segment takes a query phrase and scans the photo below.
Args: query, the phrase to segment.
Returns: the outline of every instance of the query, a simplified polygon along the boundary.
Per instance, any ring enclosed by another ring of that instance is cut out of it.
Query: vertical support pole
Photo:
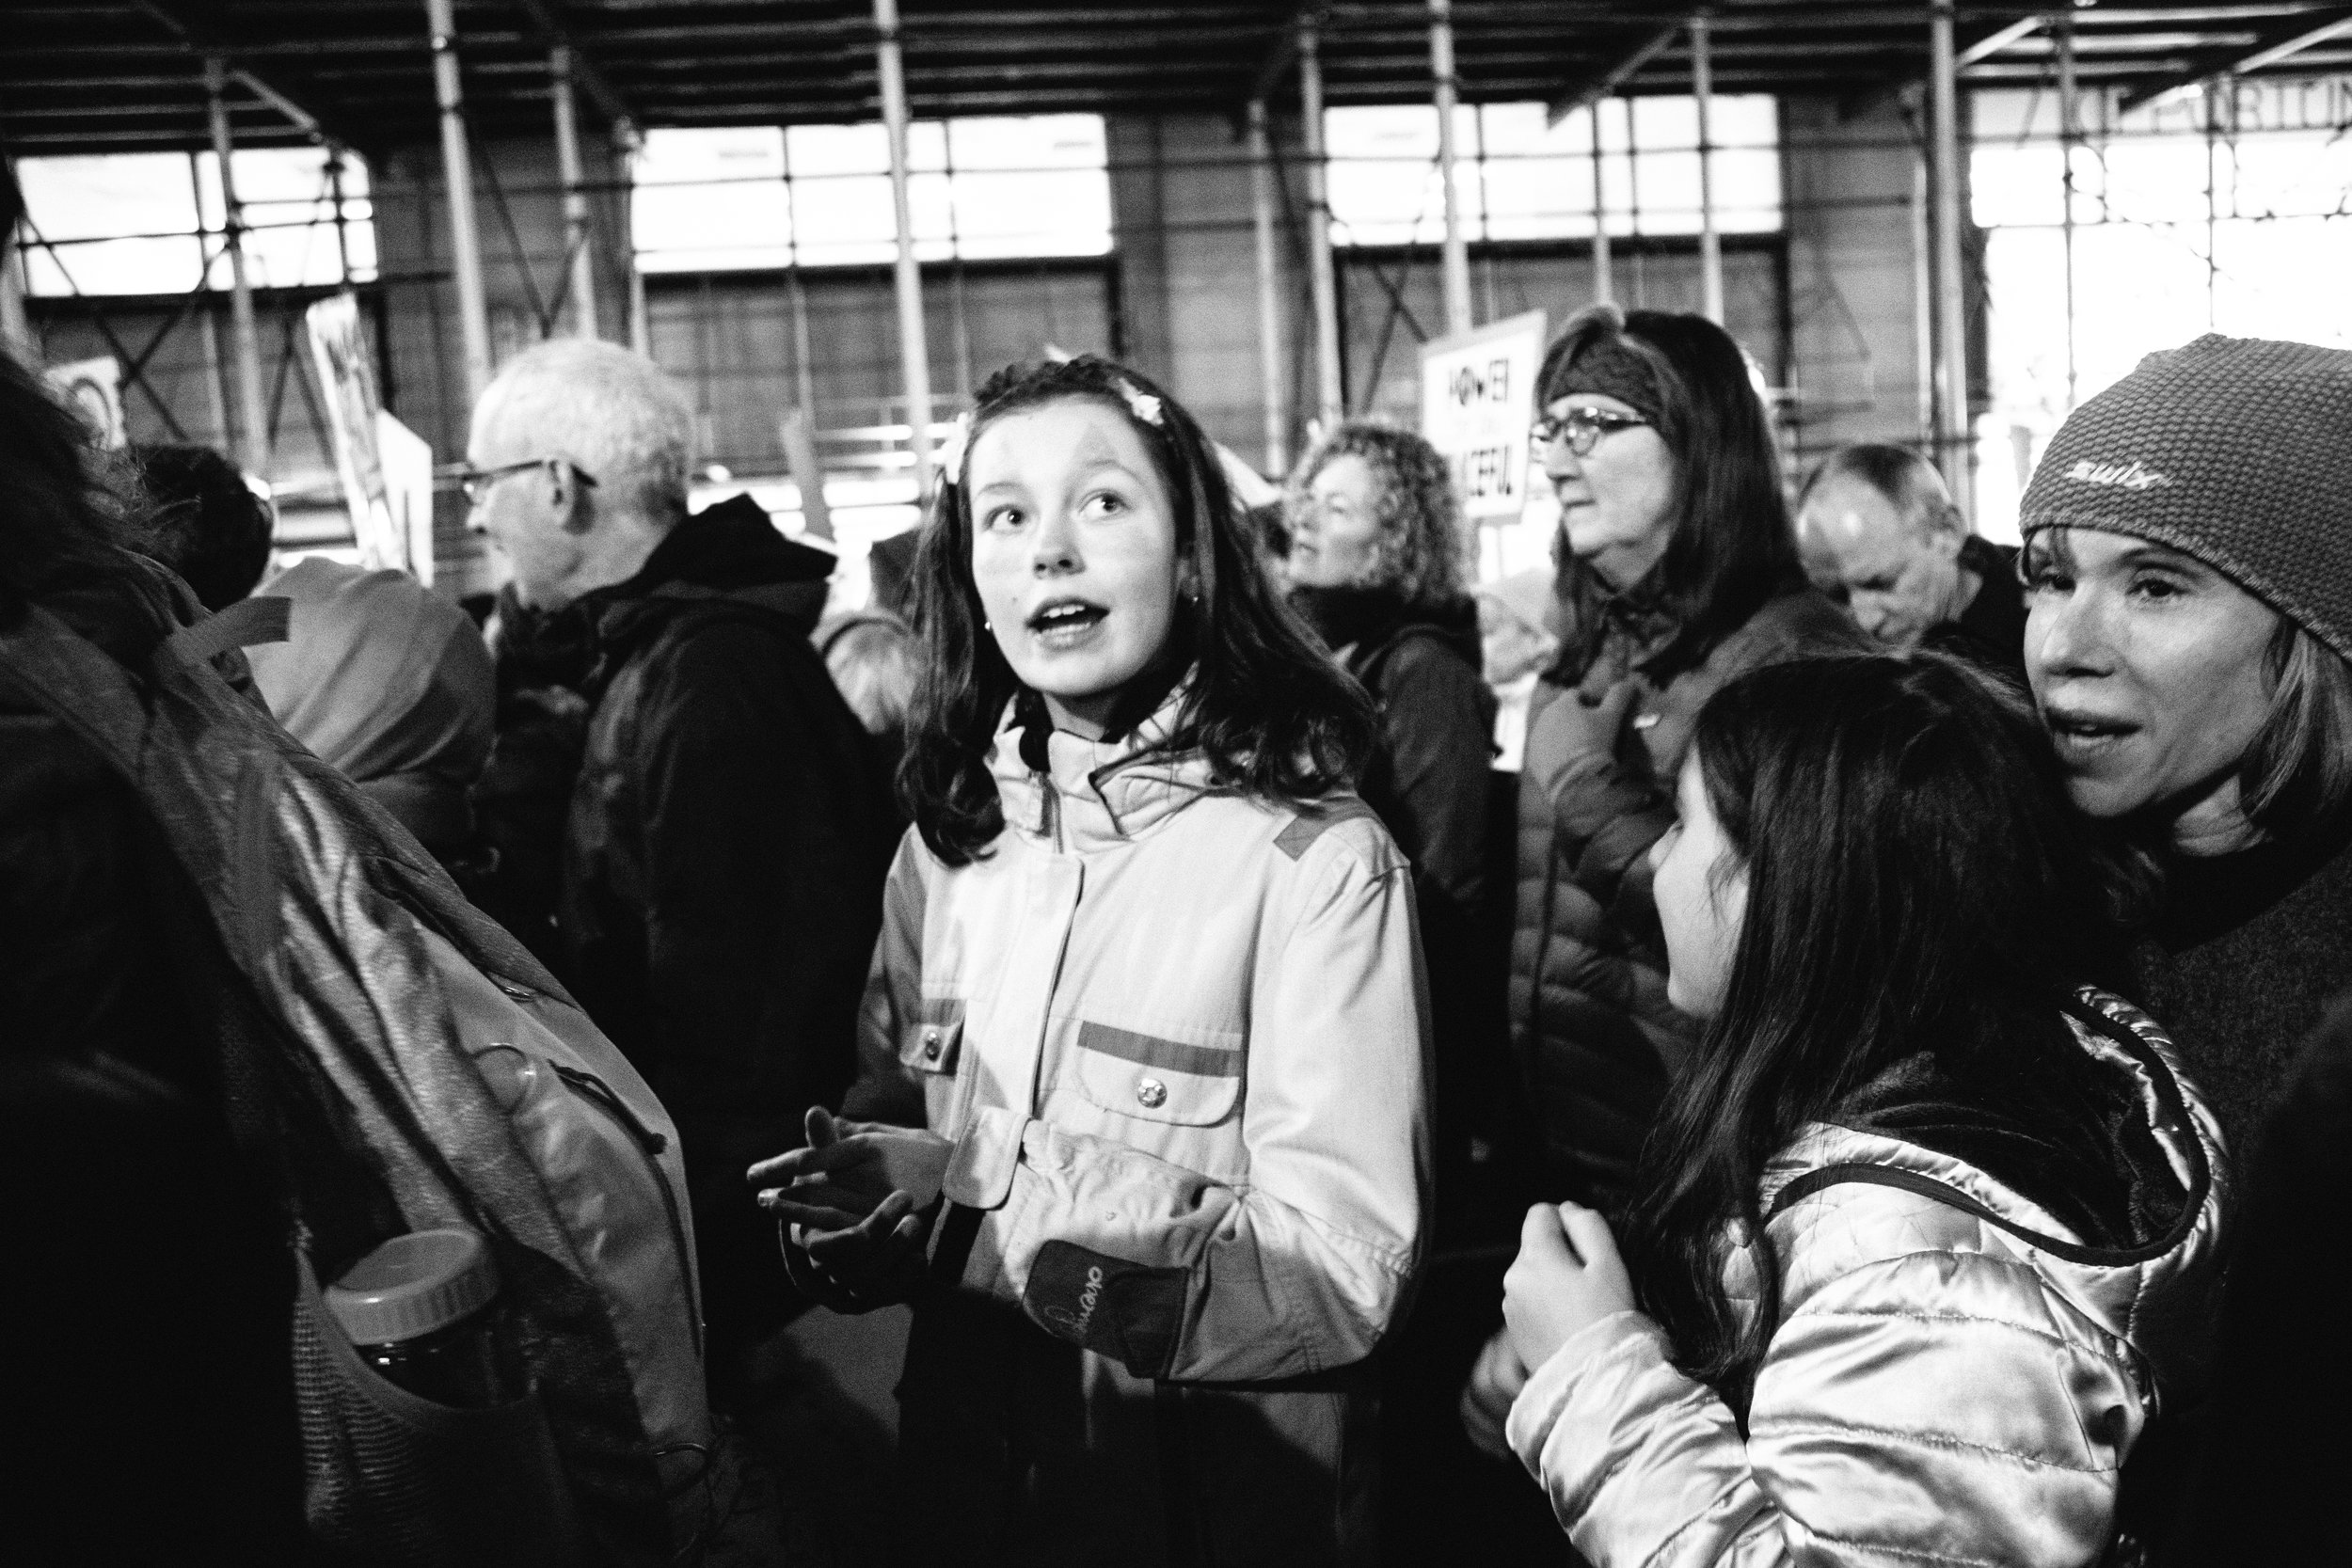
[[[444,172],[450,214],[453,254],[469,406],[480,399],[491,378],[491,356],[479,239],[454,30],[453,0],[426,0]]]
[[[897,0],[873,0],[878,38],[878,62],[888,142],[897,238],[896,289],[905,390],[918,497],[928,498],[932,486],[932,458],[930,437],[931,396],[919,266],[915,255],[909,191],[908,119]]]
[[[1434,103],[1438,127],[1438,169],[1442,191],[1443,232],[1441,246],[1441,281],[1448,333],[1468,332],[1473,325],[1465,239],[1462,230],[1456,178],[1455,115],[1457,89],[1450,0],[1428,0]]]
[[[640,355],[652,357],[650,321],[644,273],[640,264],[633,226],[633,194],[643,142],[635,127],[625,120],[612,127],[612,147],[628,175],[625,188],[629,194],[620,220],[627,242],[627,308],[629,348]]]
[[[787,221],[787,295],[793,338],[798,404],[813,427],[818,416],[812,358],[812,344],[806,296],[798,250],[799,229],[796,191],[790,162],[790,136],[786,131],[783,170]]]
[[[258,333],[244,247],[245,219],[233,179],[233,142],[225,97],[226,66],[217,55],[205,60],[205,79],[211,133],[223,201],[226,245],[231,267],[232,345],[235,364],[239,460],[251,477],[267,481],[269,460],[268,436],[262,394]]]
[[[569,259],[568,293],[573,302],[575,336],[593,339],[600,336],[591,245],[591,216],[579,142],[571,48],[560,43],[550,48],[549,64],[555,137],[563,196],[566,253]]]
[[[2207,234],[2208,331],[2217,331],[2217,253],[2219,107],[2217,86],[2209,81],[2203,89],[2202,102],[2205,121]]]
[[[13,226],[7,231],[0,231],[0,356],[16,355],[24,365],[37,365],[40,359],[34,347],[24,303],[27,288],[20,233]],[[14,177],[13,160],[6,165],[10,185],[21,188]],[[201,227],[201,210],[199,202],[199,222]]]
[[[1308,255],[1316,353],[1319,426],[1327,435],[1344,420],[1335,277],[1330,243],[1327,150],[1324,122],[1324,99],[1318,23],[1311,14],[1298,23],[1298,50],[1308,192]]]
[[[327,177],[332,207],[332,219],[335,230],[340,277],[343,286],[349,288],[352,282],[352,273],[345,193],[343,183],[345,150],[340,144],[328,143],[326,150],[326,173]]]
[[[1933,218],[1937,380],[1939,385],[1937,448],[1952,499],[1973,527],[1974,515],[1967,340],[1961,245],[1962,218],[1958,87],[1952,0],[1935,0],[1930,18],[1930,150]]]
[[[2079,100],[2074,24],[2070,15],[2059,19],[2056,31],[2059,111],[2059,141],[2063,163],[2061,231],[2064,283],[2066,384],[2065,412],[2071,413],[2078,404],[2077,318],[2075,251],[2075,182],[2074,156],[2078,135]]]
[[[1263,98],[1255,98],[1248,104],[1248,136],[1250,160],[1265,470],[1278,476],[1287,472],[1289,422],[1275,227],[1274,170],[1266,105]]]
[[[1602,138],[1601,99],[1596,98],[1589,107],[1593,191],[1593,239],[1594,299],[1596,303],[1612,303],[1614,297],[1612,247],[1604,189],[1604,159]]]
[[[199,154],[192,150],[187,155],[192,194],[197,216],[197,238],[204,265],[196,291],[206,296],[198,303],[199,336],[203,347],[207,401],[210,426],[220,448],[225,450],[232,446],[234,438],[230,420],[227,370],[221,355],[217,325],[212,308],[211,262],[215,259],[209,254],[209,231],[204,219],[204,195],[201,179]]]
[[[1689,24],[1691,58],[1696,125],[1699,183],[1702,314],[1721,325],[1724,310],[1722,258],[1714,204],[1712,172],[1711,101],[1712,97],[1710,24],[1703,10],[1693,16]]]

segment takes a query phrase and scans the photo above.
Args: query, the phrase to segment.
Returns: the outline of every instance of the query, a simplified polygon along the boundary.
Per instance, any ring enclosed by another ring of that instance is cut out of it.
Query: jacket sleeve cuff
[[[1532,1476],[1542,1481],[1544,1450],[1553,1431],[1585,1374],[1629,1344],[1663,1339],[1661,1332],[1645,1314],[1629,1309],[1613,1313],[1573,1335],[1531,1376],[1513,1403],[1505,1423],[1505,1439]]]
[[[976,1109],[951,1157],[941,1189],[950,1202],[969,1209],[991,1211],[1000,1208],[1009,1196],[1021,1156],[1024,1133],[1029,1118],[1004,1107],[983,1107]]]

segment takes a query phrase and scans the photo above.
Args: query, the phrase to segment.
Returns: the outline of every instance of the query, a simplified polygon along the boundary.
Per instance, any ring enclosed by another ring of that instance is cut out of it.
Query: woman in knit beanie
[[[2141,954],[2143,1001],[2171,1030],[2240,1152],[2280,1087],[2292,1051],[2352,974],[2352,351],[2211,336],[2154,356],[2069,417],[2040,463],[2021,506],[2029,610],[2026,652],[2033,689],[2078,809],[2113,823],[2164,870],[2163,910]]]
[[[2163,868],[2162,910],[2139,955],[2142,1000],[2169,1027],[2217,1113],[2236,1165],[2233,1257],[2209,1402],[2191,1414],[2185,1452],[2155,1460],[2159,1489],[2184,1509],[2168,1534],[2167,1562],[2316,1561],[2342,1555],[2344,1530],[2336,1495],[2352,1465],[2352,1358],[2344,1352],[2344,1269],[2352,1250],[2352,1016],[2343,1013],[2297,1056],[2331,998],[2352,985],[2352,351],[2210,336],[2152,356],[2066,420],[2036,471],[2022,506],[2028,610],[2026,655],[2033,689],[2079,809],[2113,823]]]
[[[1657,1117],[1673,1071],[1695,1046],[1700,1026],[1670,1002],[1645,855],[1675,819],[1673,787],[1699,707],[1728,679],[1818,645],[1861,646],[1851,622],[1808,585],[1800,564],[1768,414],[1739,344],[1705,317],[1602,307],[1578,314],[1548,354],[1538,381],[1537,452],[1563,511],[1555,543],[1558,654],[1531,696],[1518,804],[1517,901],[1508,998],[1513,1046],[1531,1093],[1541,1197],[1576,1200],[1615,1217],[1631,1194],[1634,1160]],[[1465,1412],[1491,1441],[1522,1371],[1498,1338],[1475,1374]]]

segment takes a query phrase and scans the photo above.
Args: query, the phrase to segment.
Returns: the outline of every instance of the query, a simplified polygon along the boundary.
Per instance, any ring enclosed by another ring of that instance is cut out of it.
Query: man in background
[[[511,568],[515,594],[532,612],[564,617],[584,646],[585,747],[564,835],[557,931],[566,983],[659,1093],[679,1127],[694,1212],[714,1401],[738,1406],[749,1390],[747,1350],[787,1318],[791,1299],[773,1229],[742,1178],[752,1161],[795,1146],[806,1106],[837,1103],[853,1069],[854,1016],[879,926],[881,887],[895,843],[887,792],[867,737],[808,641],[827,594],[822,573],[744,497],[687,516],[693,417],[681,389],[647,358],[606,342],[562,339],[526,350],[503,369],[476,408],[469,449],[470,521]]]
[[[1799,538],[1806,570],[1819,589],[1846,604],[1861,630],[1875,640],[1899,651],[1924,646],[1964,655],[2022,683],[2025,610],[2013,547],[1996,546],[1971,533],[1935,468],[1924,458],[1900,447],[1867,442],[1839,449],[1817,467],[1799,497]]]

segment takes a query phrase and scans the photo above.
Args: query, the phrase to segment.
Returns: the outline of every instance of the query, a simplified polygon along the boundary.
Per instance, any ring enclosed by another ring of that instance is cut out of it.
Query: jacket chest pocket
[[[961,1002],[948,1005],[926,1003],[924,1019],[901,1026],[898,1058],[903,1068],[919,1074],[950,1077],[957,1071],[964,1029]]]
[[[1214,1043],[1193,1043],[1090,1022],[1080,1022],[1071,1055],[1074,1081],[1081,1097],[1102,1109],[1149,1121],[1185,1126],[1211,1126],[1232,1115],[1242,1090],[1246,1056],[1239,1033],[1218,1031]]]

